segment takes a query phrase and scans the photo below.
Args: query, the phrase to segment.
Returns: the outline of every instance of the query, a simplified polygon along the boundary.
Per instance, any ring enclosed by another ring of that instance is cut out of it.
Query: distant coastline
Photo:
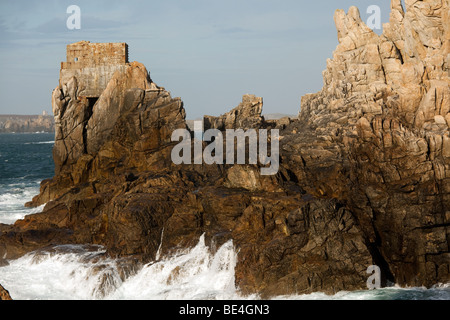
[[[50,133],[54,132],[54,117],[50,115],[46,115],[0,115],[0,133],[25,133],[46,132]]]
[[[35,132],[54,133],[54,117],[50,115],[0,115],[0,133],[37,133]],[[266,120],[277,120],[286,117],[294,118],[296,115],[280,114],[268,114],[263,116],[265,116]],[[193,122],[196,120],[187,120],[188,126],[193,128]]]

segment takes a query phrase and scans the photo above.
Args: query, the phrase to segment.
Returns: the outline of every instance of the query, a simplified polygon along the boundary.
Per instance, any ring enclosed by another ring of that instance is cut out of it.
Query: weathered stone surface
[[[334,156],[347,177],[333,182],[332,188],[336,197],[344,199],[359,222],[370,248],[385,260],[381,263],[387,266],[385,273],[390,274],[397,283],[412,285],[430,285],[434,282],[447,282],[449,278],[448,242],[444,239],[449,239],[448,222],[445,213],[450,204],[449,186],[450,166],[445,145],[448,139],[448,127],[446,123],[450,106],[449,95],[450,89],[449,66],[445,59],[449,54],[448,29],[449,1],[406,1],[406,13],[399,1],[392,1],[391,23],[385,25],[382,36],[376,35],[361,22],[356,8],[351,8],[347,15],[342,11],[337,11],[335,17],[340,42],[324,73],[325,86],[321,92],[303,97],[300,118],[326,141],[332,141],[337,148]],[[344,116],[348,123],[338,123]],[[299,172],[296,176],[301,177],[308,173]],[[287,139],[289,148],[295,147]]]
[[[117,71],[123,72],[128,62],[128,45],[125,43],[91,43],[87,40],[67,45],[67,61],[61,63],[60,78],[60,85],[62,86],[70,81],[71,77],[76,77],[82,84],[78,89],[79,95],[89,98],[98,98],[106,88],[111,79]]]
[[[244,129],[257,128],[261,126],[263,119],[261,115],[263,106],[263,100],[262,98],[247,94],[243,96],[242,103],[238,107],[227,113],[218,117],[209,116],[205,116],[203,121],[204,123],[204,130],[213,129],[217,129],[222,130],[238,128]]]
[[[360,288],[365,279],[365,273],[367,266],[372,264],[372,258],[354,219],[349,212],[335,201],[314,200],[303,203],[295,203],[289,204],[283,196],[278,199],[271,199],[273,206],[269,211],[266,207],[248,207],[240,219],[238,227],[233,233],[233,237],[240,246],[239,260],[236,272],[236,282],[244,293],[253,293],[256,287],[265,296],[296,293],[300,294],[318,291],[333,293],[342,290],[352,290]]]

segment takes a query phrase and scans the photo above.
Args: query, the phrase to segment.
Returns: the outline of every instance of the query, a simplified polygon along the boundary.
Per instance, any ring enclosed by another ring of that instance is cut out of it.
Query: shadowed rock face
[[[299,118],[280,121],[266,121],[261,117],[262,99],[248,94],[236,109],[220,117],[205,117],[205,129],[280,128],[280,172],[273,176],[261,176],[259,167],[251,165],[174,165],[171,160],[171,135],[174,130],[187,128],[182,102],[154,84],[142,64],[132,63],[116,73],[98,100],[92,101],[76,94],[81,85],[75,77],[53,91],[53,105],[56,122],[55,177],[42,183],[41,192],[29,205],[47,204],[43,212],[29,216],[11,226],[0,226],[0,256],[12,259],[43,246],[67,243],[90,243],[104,245],[111,256],[134,257],[146,262],[153,260],[159,247],[164,255],[196,244],[200,235],[205,233],[212,250],[232,238],[238,251],[235,282],[244,293],[260,293],[264,297],[283,294],[365,289],[368,266],[375,264],[381,267],[384,280],[412,286],[427,286],[449,281],[450,158],[449,117],[449,1],[406,1],[406,13],[398,1],[392,1],[391,20],[380,37],[361,22],[358,10],[352,6],[347,14],[338,10],[335,15],[339,44],[324,73],[324,88],[320,92],[303,97]]]
[[[10,296],[9,292],[0,285],[0,301],[3,301],[12,300],[11,296]]]

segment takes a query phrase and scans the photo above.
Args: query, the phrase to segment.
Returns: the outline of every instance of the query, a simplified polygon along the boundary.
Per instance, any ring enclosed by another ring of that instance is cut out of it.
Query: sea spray
[[[374,290],[354,291],[342,291],[333,295],[329,295],[319,292],[301,295],[292,295],[273,297],[272,300],[354,300],[431,300],[450,300],[450,284],[438,284],[431,288],[419,287],[415,287],[403,288],[397,285],[391,287]]]
[[[232,241],[227,242],[214,253],[205,245],[204,236],[194,248],[146,265],[138,265],[126,260],[106,258],[104,249],[99,246],[57,246],[50,250],[31,253],[17,260],[11,261],[8,266],[0,268],[0,282],[7,288],[14,299],[21,300],[83,300],[87,299],[124,300],[204,300],[209,299],[223,300],[244,299],[257,300],[260,296],[241,296],[235,285],[235,269],[237,255]],[[366,291],[340,292],[334,295],[327,295],[319,292],[305,295],[274,296],[273,300],[423,300],[450,300],[450,285],[438,285],[430,289],[422,288],[405,288],[395,287]]]
[[[36,208],[27,208],[23,205],[32,199],[35,195],[39,193],[39,183],[16,183],[7,185],[0,186],[0,223],[7,224],[12,224],[16,221],[23,218],[27,215],[43,211],[44,205]]]
[[[11,261],[9,265],[0,269],[0,283],[7,287],[14,299],[24,300],[31,299],[49,300],[94,299],[149,299],[153,300],[164,299],[231,299],[240,298],[235,287],[234,278],[236,255],[232,241],[227,242],[213,254],[205,244],[203,235],[195,247],[159,261],[138,267],[134,270],[125,272],[123,260],[106,258],[104,248],[93,246],[57,246],[48,251],[42,251],[31,253],[17,260]]]

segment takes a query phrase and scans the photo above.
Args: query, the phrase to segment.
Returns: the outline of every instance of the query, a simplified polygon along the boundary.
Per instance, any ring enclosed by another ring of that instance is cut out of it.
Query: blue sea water
[[[9,261],[9,265],[0,267],[0,284],[8,289],[13,299],[23,300],[118,299],[183,300],[210,299],[258,299],[258,296],[241,296],[235,285],[235,267],[237,259],[237,253],[231,241],[223,245],[216,253],[211,254],[202,236],[197,246],[192,249],[147,265],[143,265],[132,275],[125,279],[121,276],[120,261],[112,259],[102,259],[103,248],[99,247],[94,251],[83,246],[60,246],[50,252],[31,253],[19,259]],[[31,209],[25,208],[24,204],[38,194],[40,182],[55,175],[52,154],[54,134],[38,133],[35,134],[0,134],[0,223],[10,224],[30,213],[39,212],[42,208]],[[431,289],[421,288],[403,288],[395,287],[371,291],[341,292],[331,296],[320,293],[274,297],[279,300],[450,300],[450,285],[442,284]]]
[[[33,209],[25,208],[23,204],[33,199],[31,198],[39,193],[40,182],[45,179],[53,177],[54,173],[54,165],[52,155],[52,150],[54,143],[54,133],[37,133],[5,134],[0,134],[0,223],[11,224],[29,214],[38,211],[38,209]]]

